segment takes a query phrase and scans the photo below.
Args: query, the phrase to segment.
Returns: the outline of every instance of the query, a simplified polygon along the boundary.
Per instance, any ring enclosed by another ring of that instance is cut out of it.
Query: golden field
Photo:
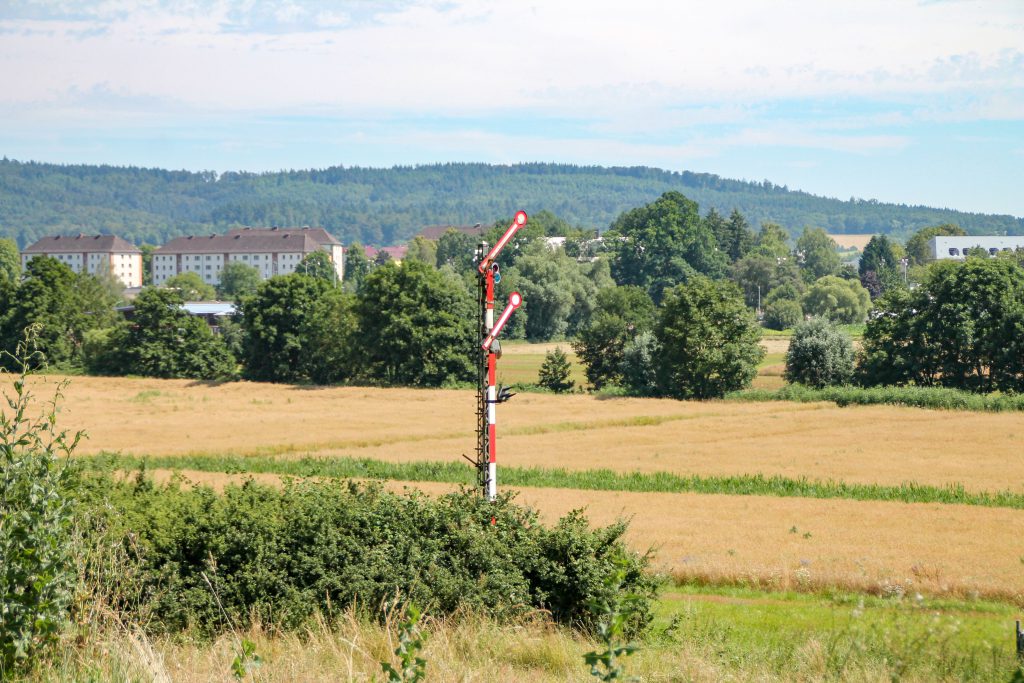
[[[935,485],[962,484],[969,490],[1024,490],[1024,414],[939,411],[888,406],[838,407],[831,404],[696,402],[648,399],[602,399],[587,395],[520,394],[498,408],[499,462],[511,465],[711,475],[759,474],[896,485],[909,481]],[[61,424],[90,432],[79,452],[119,451],[136,454],[276,454],[369,457],[392,461],[447,460],[474,452],[474,395],[472,391],[356,388],[310,388],[241,382],[218,385],[176,380],[75,377],[67,390]]]
[[[548,523],[576,509],[585,509],[590,522],[604,526],[624,518],[631,521],[626,540],[638,551],[654,550],[655,566],[680,578],[747,583],[778,589],[837,587],[896,595],[921,591],[932,595],[979,596],[1024,602],[1024,537],[1020,534],[1024,511],[957,505],[672,493],[643,493],[523,487],[512,487],[521,503],[534,507]],[[187,470],[177,472],[186,482],[217,487],[250,479],[273,486],[281,481],[279,476],[210,473]],[[428,482],[388,482],[392,490],[411,488],[435,495],[456,489],[454,485]],[[156,469],[153,473],[159,481],[167,481],[173,473]]]
[[[521,394],[499,408],[499,486],[501,465],[698,474],[761,474],[896,485],[906,482],[964,485],[968,490],[1024,490],[1024,415],[939,411],[881,406],[839,408],[829,404],[698,402],[646,399],[602,399],[587,395]],[[1024,511],[953,505],[744,496],[537,489],[521,489],[520,498],[550,519],[582,506],[594,523],[607,524],[622,516],[631,519],[629,542],[639,550],[655,547],[658,566],[679,576],[781,587],[838,586],[862,590],[989,596],[1024,601]],[[75,377],[67,388],[60,421],[67,428],[87,428],[90,436],[78,450],[85,454],[111,450],[141,455],[206,454],[369,457],[387,461],[454,460],[474,449],[474,396],[472,391],[357,388],[310,388],[240,382],[217,384],[172,380]],[[188,473],[192,480],[217,485],[233,478],[226,475]],[[33,386],[40,398],[51,392],[54,378],[36,377]],[[414,485],[431,493],[448,489],[449,485],[422,483]]]

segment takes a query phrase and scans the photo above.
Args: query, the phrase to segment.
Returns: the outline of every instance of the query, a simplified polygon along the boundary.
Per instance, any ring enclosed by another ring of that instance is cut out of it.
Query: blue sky
[[[777,2],[537,1],[172,2],[0,0],[0,155],[22,160],[150,166],[221,171],[471,161],[502,163],[545,161],[608,165],[643,165],[761,180],[838,198],[856,197],[1024,216],[1024,1],[781,0]]]

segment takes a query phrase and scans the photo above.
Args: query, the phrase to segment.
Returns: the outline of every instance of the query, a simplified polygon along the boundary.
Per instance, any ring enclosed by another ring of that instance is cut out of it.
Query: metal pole
[[[486,496],[488,500],[493,502],[496,498],[496,405],[497,401],[496,388],[496,356],[492,347],[486,350],[487,356],[487,426],[488,458],[486,484],[487,482]],[[494,273],[492,268],[488,268],[486,275],[486,296],[485,339],[490,336],[494,327]]]
[[[483,496],[487,497],[489,490],[489,478],[488,474],[491,446],[490,413],[493,409],[488,388],[490,381],[490,368],[492,354],[482,348],[478,348],[477,362],[478,380],[477,432],[478,436],[476,457],[477,477],[477,484]],[[489,278],[482,274],[478,277],[479,333],[481,339],[485,339],[493,326],[493,276]],[[482,241],[479,246],[479,258],[483,259],[484,255],[488,253],[489,245]]]

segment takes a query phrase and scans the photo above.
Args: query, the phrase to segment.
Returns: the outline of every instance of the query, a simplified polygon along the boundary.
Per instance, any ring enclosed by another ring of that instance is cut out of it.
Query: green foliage
[[[272,277],[261,284],[254,296],[244,299],[241,305],[245,376],[258,381],[331,383],[345,379],[355,370],[350,357],[353,336],[356,324],[352,295],[344,294],[324,280],[294,273],[289,275]]]
[[[367,378],[384,383],[420,386],[437,386],[471,380],[476,376],[471,354],[476,345],[476,315],[473,302],[460,279],[447,269],[436,270],[416,260],[401,265],[389,264],[377,268],[364,282],[356,308],[359,323],[360,364]]]
[[[437,267],[437,243],[418,235],[409,242],[407,252],[405,258],[420,261],[432,267]]]
[[[876,308],[865,330],[859,374],[865,385],[904,384],[935,385],[983,392],[1024,390],[1024,267],[1009,259],[970,258],[962,263],[949,261],[937,262],[929,268],[925,281],[911,293],[896,289],[877,301]]]
[[[180,295],[182,301],[210,301],[216,299],[216,291],[213,286],[205,282],[199,274],[193,271],[185,271],[169,278],[164,282],[163,287],[172,290],[176,290]]]
[[[655,315],[655,306],[642,287],[627,285],[602,289],[597,293],[595,310],[587,325],[582,328],[572,344],[577,356],[584,365],[587,379],[596,390],[608,384],[619,384],[622,379],[622,366],[626,345],[639,334],[650,330],[653,326]]]
[[[88,353],[89,370],[97,374],[136,375],[163,378],[222,379],[234,377],[237,363],[221,339],[214,334],[202,318],[191,315],[180,307],[183,301],[180,291],[147,286],[134,301],[134,315],[131,323],[123,323],[108,334],[105,344],[97,334],[90,337],[90,344],[98,347]]]
[[[803,309],[798,301],[784,298],[780,298],[765,304],[763,325],[769,329],[779,331],[792,328],[804,319]]]
[[[958,504],[1024,510],[1024,493],[1009,489],[994,492],[967,490],[961,485],[932,486],[910,482],[896,486],[826,481],[763,475],[689,476],[663,472],[620,472],[607,469],[581,470],[534,467],[525,468],[502,466],[502,485],[513,486],[605,491],[718,494]],[[264,473],[301,477],[331,477],[410,481],[429,481],[469,485],[472,474],[465,466],[451,460],[397,463],[365,458],[337,458],[248,456],[241,462],[238,457],[201,455],[143,457],[106,454],[83,459],[98,468],[135,468],[145,464],[155,468],[196,470],[205,472]],[[849,386],[814,389],[801,385],[786,385],[777,390],[746,390],[729,394],[726,400],[750,402],[777,401],[812,402],[832,401],[840,405],[894,405],[959,410],[1024,411],[1024,398],[1019,395],[984,396],[950,389],[911,387],[864,388]],[[645,416],[621,421],[622,426],[646,426],[687,419],[679,416],[656,418]]]
[[[613,223],[605,241],[612,255],[612,274],[618,284],[636,285],[646,289],[654,301],[660,302],[665,291],[697,274],[719,277],[724,274],[728,260],[726,254],[718,249],[714,235],[699,215],[697,203],[676,192],[667,192],[654,202],[623,214]]]
[[[819,225],[831,232],[894,232],[902,236],[927,226],[954,222],[973,234],[1019,234],[1024,232],[1024,219],[853,199],[847,201],[818,197],[767,182],[736,181],[705,173],[673,172],[644,167],[610,168],[534,163],[510,165],[440,164],[379,169],[347,167],[265,173],[228,172],[223,174],[124,167],[44,164],[1,159],[0,164],[0,225],[24,247],[42,236],[59,232],[113,232],[135,243],[161,244],[183,234],[207,234],[238,225],[312,225],[336,229],[342,242],[360,241],[365,244],[398,244],[432,223],[470,224],[483,218],[510,215],[520,207],[550,207],[570,224],[604,228],[622,212],[669,191],[682,192],[705,208],[716,207],[721,213],[737,208],[753,226],[772,219],[793,231],[805,225]]]
[[[28,330],[11,361],[17,372],[8,392],[6,380],[2,391],[4,404],[0,417],[0,679],[25,666],[56,641],[67,622],[75,591],[76,567],[71,545],[74,504],[71,495],[73,470],[69,460],[83,433],[70,434],[57,428],[56,416],[65,383],[58,384],[53,398],[38,416],[31,414],[36,407],[27,383],[31,370],[40,361],[31,350],[35,328]]]
[[[729,399],[752,401],[780,400],[802,402],[831,401],[842,407],[850,405],[898,405],[933,409],[990,412],[1014,412],[1024,410],[1024,395],[1012,393],[998,393],[980,394],[965,390],[932,386],[899,386],[889,385],[866,387],[850,386],[828,387],[819,390],[799,385],[788,385],[777,390],[749,390],[730,394]]]
[[[47,257],[36,257],[29,262],[21,282],[15,285],[0,277],[0,349],[7,351],[7,356],[0,355],[0,367],[13,368],[11,357],[22,338],[23,330],[36,325],[37,331],[34,341],[37,350],[49,365],[65,367],[78,365],[82,360],[83,337],[87,330],[111,326],[115,318],[113,307],[116,302],[116,295],[103,281],[90,274],[76,274],[68,267],[55,259]]]
[[[745,306],[738,288],[731,282],[710,280],[704,277],[695,277],[688,283],[667,291],[654,331],[661,350],[655,368],[658,379],[659,394],[682,399],[696,398],[701,399],[722,397],[725,393],[749,386],[757,372],[757,366],[764,354],[760,344],[760,329],[753,315]]]
[[[514,505],[506,495],[492,504],[472,490],[433,498],[414,493],[399,496],[376,487],[342,482],[287,482],[282,489],[249,483],[226,487],[222,495],[201,487],[157,486],[141,478],[128,482],[96,475],[88,477],[82,493],[97,526],[116,538],[129,538],[138,552],[138,584],[133,591],[138,609],[152,616],[151,629],[169,631],[192,627],[205,634],[254,618],[269,626],[297,629],[318,613],[329,622],[352,606],[372,607],[392,600],[396,594],[438,614],[451,614],[464,609],[478,609],[503,619],[537,609],[547,609],[555,621],[592,631],[600,617],[588,606],[617,555],[627,552],[623,543],[624,523],[592,530],[580,513],[572,513],[553,527],[542,525],[533,511]],[[648,558],[627,553],[630,568],[623,589],[646,597],[631,625],[639,629],[648,623],[655,581],[646,573]],[[216,568],[218,598],[210,592],[205,575]]]
[[[820,228],[806,228],[797,240],[795,253],[804,275],[804,279],[808,282],[813,282],[823,277],[836,275],[840,268],[841,259],[837,251],[837,244]]]
[[[4,238],[0,238],[0,279],[5,279],[13,283],[17,282],[20,278],[21,272],[21,259],[17,244],[12,239]]]
[[[472,270],[472,264],[479,239],[452,228],[445,232],[438,240],[436,255],[436,266],[441,267],[447,265],[453,268],[460,273]]]
[[[345,250],[345,257],[344,280],[349,291],[358,291],[365,276],[369,273],[372,268],[370,263],[366,257],[364,247],[358,242],[352,242]]]
[[[422,613],[415,604],[411,603],[406,607],[406,616],[399,624],[397,633],[399,641],[398,647],[393,651],[399,659],[400,665],[397,669],[389,662],[381,662],[382,670],[388,677],[388,681],[395,683],[401,683],[405,682],[416,683],[424,680],[427,661],[418,655],[424,645],[425,637],[418,626]]]
[[[797,325],[787,351],[786,358],[785,378],[787,382],[803,384],[815,388],[846,384],[851,380],[854,369],[854,351],[849,337],[838,330],[834,324],[823,318],[812,318]]]
[[[515,315],[525,315],[525,337],[532,341],[546,341],[576,334],[579,328],[590,316],[596,295],[596,289],[592,281],[584,275],[579,263],[560,250],[550,250],[542,240],[527,244],[511,266],[502,268],[502,289],[517,290],[523,295],[523,306]]]
[[[758,255],[765,256],[779,260],[790,256],[791,252],[788,245],[789,235],[783,227],[775,223],[764,222],[757,236],[752,253]]]
[[[649,330],[644,330],[626,343],[623,349],[620,370],[622,385],[630,394],[638,396],[653,396],[659,394],[657,371],[661,348],[653,332]]]
[[[332,285],[336,284],[338,280],[337,272],[333,263],[329,255],[324,251],[319,250],[306,254],[296,266],[295,272],[303,274],[313,278],[322,280]]]
[[[253,670],[262,666],[262,659],[256,651],[255,643],[247,639],[242,639],[240,643],[240,650],[232,662],[231,669],[233,677],[237,680],[243,679]]]
[[[858,265],[858,272],[862,285],[866,288],[873,300],[887,291],[902,284],[900,269],[899,245],[893,243],[884,235],[876,235],[871,238],[864,250]]]
[[[259,269],[246,263],[238,261],[229,261],[222,269],[220,275],[220,283],[217,290],[218,295],[221,299],[231,301],[239,301],[244,297],[255,294],[262,279]]]
[[[538,384],[556,393],[565,393],[571,391],[574,386],[574,381],[570,379],[571,367],[566,355],[559,346],[548,352],[538,374]]]
[[[957,225],[945,224],[922,228],[914,233],[907,241],[905,248],[906,254],[911,266],[921,266],[932,260],[931,254],[927,244],[934,236],[963,236],[968,234]]]
[[[600,651],[592,651],[584,654],[584,662],[590,666],[591,675],[602,681],[624,680],[625,667],[623,659],[633,654],[639,649],[634,643],[625,642],[625,637],[630,619],[638,604],[642,602],[641,596],[633,594],[623,594],[622,588],[629,568],[628,561],[618,560],[614,569],[605,579],[606,593],[594,597],[591,604],[592,610],[603,616],[598,624],[597,635],[604,649]]]
[[[843,279],[836,276],[825,276],[814,282],[803,296],[802,303],[804,312],[813,316],[825,317],[837,323],[852,324],[863,322],[871,304],[870,296],[867,290],[857,281]]]

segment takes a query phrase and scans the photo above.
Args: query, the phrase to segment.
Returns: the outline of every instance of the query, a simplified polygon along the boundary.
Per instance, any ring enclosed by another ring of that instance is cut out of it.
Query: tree
[[[358,291],[365,277],[372,268],[366,256],[364,247],[359,242],[353,242],[346,248],[345,255],[344,282],[349,285],[348,289],[353,292]]]
[[[181,307],[185,300],[179,291],[153,287],[143,289],[134,301],[134,314],[130,324],[122,324],[111,333],[108,339],[106,352],[97,355],[92,369],[122,375],[130,374],[161,378],[186,378],[208,380],[231,378],[235,374],[236,362],[221,339],[214,334],[203,319],[190,314]]]
[[[317,250],[306,254],[296,266],[295,271],[296,272],[318,279],[322,280],[332,285],[338,282],[337,272],[333,263],[329,255],[324,251]]]
[[[293,383],[311,381],[326,383],[340,381],[353,375],[356,367],[351,360],[355,319],[349,312],[355,306],[350,295],[343,293],[326,282],[300,273],[283,276],[275,276],[261,283],[255,295],[243,300],[241,309],[244,338],[244,375],[252,380]],[[325,370],[334,361],[333,372]]]
[[[798,300],[781,298],[765,304],[763,323],[766,328],[780,331],[794,327],[803,320],[803,309]]]
[[[597,390],[607,384],[618,384],[621,380],[622,366],[626,345],[638,335],[652,329],[655,317],[655,306],[643,288],[628,285],[603,289],[597,292],[595,311],[588,324],[581,329],[572,345],[585,369],[587,380]]]
[[[244,297],[255,293],[262,279],[259,269],[255,267],[239,261],[231,261],[224,266],[221,272],[218,294],[222,299],[232,301],[239,301]]]
[[[35,257],[29,262],[21,283],[17,285],[0,278],[0,348],[13,353],[26,328],[35,324],[39,328],[35,340],[37,347],[51,366],[77,365],[80,361],[83,336],[87,330],[109,325],[115,316],[113,309],[121,287],[110,288],[110,282],[88,274],[76,274],[67,266],[50,257]]]
[[[547,353],[538,374],[538,384],[556,393],[565,393],[572,390],[575,383],[570,379],[571,365],[566,355],[559,346]]]
[[[432,269],[424,263],[413,261],[400,265],[391,263],[379,267],[365,279],[356,308],[359,327],[360,360],[367,378],[387,383],[420,386],[437,386],[474,379],[475,373],[473,355],[478,347],[475,306],[463,283],[450,271]]]
[[[164,284],[164,288],[177,290],[180,294],[184,301],[208,301],[216,299],[216,291],[213,286],[203,281],[202,277],[197,272],[187,271],[167,279]]]
[[[660,301],[665,290],[698,274],[719,278],[725,273],[728,260],[727,255],[719,249],[714,236],[698,214],[698,205],[678,192],[666,192],[655,202],[622,214],[613,224],[605,239],[612,254],[612,274],[617,283],[645,287],[655,302]]]
[[[734,262],[742,258],[753,248],[755,237],[742,213],[734,208],[726,224],[725,241],[719,241],[719,248],[724,250],[728,254],[730,261]]]
[[[779,259],[788,258],[791,254],[788,244],[789,236],[783,227],[775,223],[765,222],[762,226],[755,240],[752,253]]]
[[[835,276],[825,276],[814,282],[803,296],[802,303],[804,312],[813,316],[825,317],[835,322],[843,324],[856,324],[864,321],[871,303],[869,293],[859,282],[846,280]]]
[[[437,266],[450,265],[459,273],[471,270],[478,240],[471,236],[452,228],[445,232],[438,240],[436,258]]]
[[[643,331],[625,345],[620,369],[623,387],[631,394],[637,396],[655,396],[659,394],[659,389],[657,371],[662,349],[652,331]]]
[[[875,235],[870,239],[863,252],[858,265],[858,272],[862,284],[874,298],[891,288],[898,285],[900,281],[899,264],[900,259],[894,244],[885,235]]]
[[[761,331],[753,315],[745,305],[739,290],[732,282],[716,281],[701,276],[667,291],[654,331],[661,351],[656,368],[660,393],[679,399],[699,398],[720,398],[728,392],[747,387],[755,376],[764,351],[760,345]]]
[[[803,384],[815,388],[846,384],[851,380],[854,369],[854,352],[850,338],[835,327],[834,323],[824,318],[814,317],[797,325],[787,351],[784,377],[787,382]]]
[[[796,248],[796,255],[807,282],[812,282],[826,276],[836,275],[840,269],[841,261],[835,241],[831,239],[823,229],[807,227],[797,241]]]
[[[152,264],[153,252],[159,247],[151,244],[143,244],[138,247],[142,253],[143,275],[142,282],[144,286],[153,285],[153,262]]]
[[[432,267],[437,267],[437,243],[418,235],[409,242],[406,259],[418,260]]]
[[[21,262],[20,253],[15,242],[12,239],[0,238],[0,280],[5,278],[10,282],[17,283],[21,274]]]
[[[924,265],[933,259],[929,249],[928,244],[931,239],[938,236],[963,236],[968,234],[957,225],[948,223],[924,228],[914,233],[906,243],[905,251],[911,267]]]
[[[582,272],[579,264],[560,250],[553,251],[539,241],[528,245],[526,252],[517,259],[515,265],[502,269],[502,281],[508,288],[518,290],[523,296],[523,306],[520,312],[526,312],[525,335],[532,341],[545,341],[573,334],[590,316],[596,291],[594,285]]]

